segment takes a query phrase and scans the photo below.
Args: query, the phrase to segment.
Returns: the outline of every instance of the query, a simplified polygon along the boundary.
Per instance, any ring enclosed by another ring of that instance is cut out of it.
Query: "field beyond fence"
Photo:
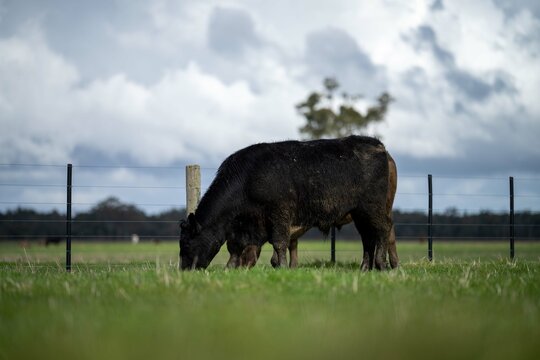
[[[178,242],[142,242],[134,245],[128,242],[79,242],[73,245],[73,266],[85,268],[93,266],[116,266],[167,265],[173,267],[178,266],[178,255],[179,251]],[[0,262],[7,263],[14,263],[20,266],[37,267],[64,267],[65,259],[65,248],[63,244],[46,246],[38,243],[30,243],[23,246],[18,242],[5,242],[0,244]],[[508,244],[500,241],[464,242],[443,242],[436,242],[435,251],[436,262],[462,262],[503,260],[508,259]],[[299,258],[300,264],[309,264],[315,262],[325,263],[330,261],[330,241],[318,241],[302,239],[299,242]],[[359,263],[362,255],[362,242],[358,239],[353,241],[344,241],[336,243],[336,261],[343,263]],[[398,246],[398,252],[402,263],[427,261],[426,243],[418,242],[400,242]],[[540,261],[540,242],[518,242],[516,245],[517,259],[524,261]],[[267,243],[263,247],[257,266],[268,266],[273,251],[271,245]],[[224,245],[211,264],[217,268],[223,267],[227,262],[229,255]]]

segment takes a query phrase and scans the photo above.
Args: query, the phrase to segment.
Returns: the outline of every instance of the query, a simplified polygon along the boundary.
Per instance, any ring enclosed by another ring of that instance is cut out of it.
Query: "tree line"
[[[123,203],[115,197],[110,197],[100,202],[88,211],[76,214],[72,219],[72,236],[91,241],[97,240],[102,241],[121,241],[130,240],[134,233],[142,240],[175,240],[171,238],[179,234],[179,220],[185,218],[185,209],[170,209],[155,215],[149,215],[134,205]],[[48,238],[52,238],[65,235],[66,230],[65,215],[55,211],[41,213],[31,209],[19,209],[0,212],[0,240],[25,240],[44,241]]]
[[[142,241],[177,241],[179,233],[179,221],[185,218],[185,209],[171,209],[151,216],[134,205],[123,203],[119,199],[112,197],[106,199],[87,211],[76,214],[73,218],[72,235],[80,240],[89,241],[130,241],[132,234],[137,234]],[[434,224],[433,233],[435,237],[459,240],[467,239],[476,240],[502,240],[509,236],[509,215],[487,211],[471,214],[463,214],[454,209],[448,209],[445,213],[434,214],[433,220]],[[19,208],[19,209],[0,212],[0,240],[5,241],[23,240],[44,242],[48,238],[65,236],[65,215],[55,211],[45,213],[30,209]],[[396,234],[400,240],[425,241],[427,237],[427,215],[422,212],[405,212],[398,209],[393,212]],[[515,213],[515,236],[521,239],[540,240],[540,213],[524,211]],[[347,240],[358,239],[359,235],[353,225],[345,226],[337,232],[337,238]],[[312,229],[303,237],[307,239],[320,239],[325,236],[316,229]]]

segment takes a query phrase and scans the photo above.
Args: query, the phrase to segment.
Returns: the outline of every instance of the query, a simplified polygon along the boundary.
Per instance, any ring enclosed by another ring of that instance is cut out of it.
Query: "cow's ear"
[[[201,229],[201,227],[199,223],[197,221],[194,214],[192,213],[191,212],[188,216],[188,220],[189,226],[194,232],[195,233],[199,233]]]

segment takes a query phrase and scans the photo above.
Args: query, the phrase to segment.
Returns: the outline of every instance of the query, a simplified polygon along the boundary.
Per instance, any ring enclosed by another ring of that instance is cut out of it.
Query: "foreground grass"
[[[70,275],[53,263],[0,262],[0,359],[25,358],[130,359],[168,358],[205,359],[214,358],[368,358],[503,358],[539,358],[540,351],[540,262],[532,254],[528,259],[511,262],[501,259],[464,260],[448,258],[432,264],[424,261],[405,260],[400,269],[387,272],[359,273],[357,263],[342,260],[335,267],[323,261],[304,260],[302,266],[295,270],[274,270],[263,263],[251,270],[223,270],[222,265],[213,265],[208,271],[178,272],[173,262],[139,260],[112,267],[105,263],[77,267]]]

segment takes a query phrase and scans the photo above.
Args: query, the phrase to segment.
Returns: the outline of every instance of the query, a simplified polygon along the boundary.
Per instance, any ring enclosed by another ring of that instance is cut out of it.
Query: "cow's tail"
[[[392,218],[392,209],[395,196],[397,188],[397,167],[395,162],[391,155],[387,151],[388,173],[388,183],[386,203],[387,214]],[[389,240],[388,248],[388,252],[389,260],[391,268],[396,268],[399,264],[399,260],[397,252],[396,243],[396,239],[394,225],[392,224]]]

